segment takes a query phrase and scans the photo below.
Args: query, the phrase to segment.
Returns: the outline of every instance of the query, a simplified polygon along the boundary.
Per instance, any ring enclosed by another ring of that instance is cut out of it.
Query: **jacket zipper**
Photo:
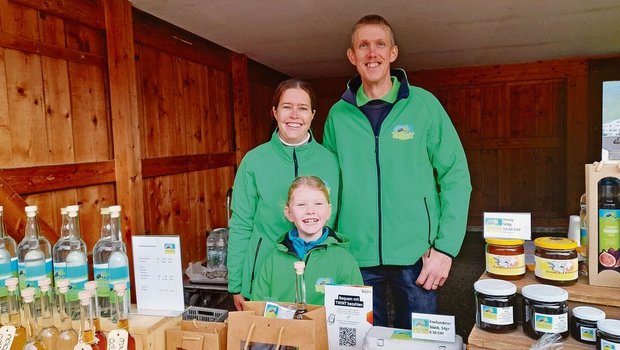
[[[249,289],[250,295],[252,292],[253,282],[255,275],[255,271],[256,263],[260,248],[262,241],[262,237],[260,237],[256,248],[254,260],[252,270],[250,284],[250,291]]]
[[[375,136],[375,154],[377,177],[378,184],[377,188],[378,190],[377,192],[378,196],[377,201],[378,199],[378,245],[379,261],[379,265],[383,265],[382,256],[382,221],[381,198],[381,176],[379,158],[379,136],[377,133]]]
[[[433,245],[431,241],[431,228],[430,215],[427,202],[427,198],[425,196],[424,198],[424,203],[427,216],[428,232],[427,238],[429,246],[432,247]]]
[[[296,149],[297,148],[293,147],[293,153],[294,169],[294,174],[296,179],[298,176],[298,169],[299,167],[297,158],[296,153]]]

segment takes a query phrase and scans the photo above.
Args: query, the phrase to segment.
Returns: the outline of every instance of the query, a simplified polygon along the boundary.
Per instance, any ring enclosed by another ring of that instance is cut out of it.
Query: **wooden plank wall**
[[[594,160],[588,158],[588,149],[592,147],[588,130],[594,126],[589,120],[587,101],[588,62],[582,58],[522,64],[420,71],[408,73],[411,83],[425,88],[434,93],[448,111],[463,143],[467,155],[473,186],[468,225],[481,226],[483,211],[503,211],[532,212],[533,226],[558,227],[568,226],[568,215],[579,213],[579,199],[585,188],[583,165]],[[341,97],[347,78],[312,81],[319,92],[319,120],[323,120],[330,106]],[[315,119],[314,128],[320,128]]]
[[[268,113],[274,88],[285,76],[245,58],[245,80],[232,74],[232,56],[241,56],[134,9],[132,19],[120,18],[127,9],[128,2],[88,1],[41,2],[29,0],[0,0],[0,144],[7,146],[0,148],[0,204],[13,209],[6,212],[9,234],[20,240],[24,222],[23,217],[16,217],[27,203],[40,205],[41,221],[49,239],[55,242],[60,221],[59,208],[72,203],[80,203],[82,235],[90,250],[98,238],[100,221],[99,209],[123,201],[135,201],[131,194],[119,194],[119,187],[136,181],[130,172],[119,172],[119,167],[136,160],[126,154],[134,153],[141,171],[141,198],[129,207],[143,207],[138,214],[125,206],[126,233],[131,234],[181,234],[184,265],[205,258],[206,234],[210,229],[227,226],[225,194],[232,185],[237,164],[237,158],[266,139],[270,133],[271,124]],[[121,44],[109,30],[127,30],[126,25],[133,26],[134,55],[123,55]],[[235,116],[233,107],[236,97],[233,84],[247,85],[247,115]],[[135,70],[135,94],[114,94],[114,88],[131,89],[132,79],[118,75]],[[130,133],[122,132],[126,125],[134,125],[140,139],[132,142]],[[250,125],[243,133],[234,130],[236,122]]]

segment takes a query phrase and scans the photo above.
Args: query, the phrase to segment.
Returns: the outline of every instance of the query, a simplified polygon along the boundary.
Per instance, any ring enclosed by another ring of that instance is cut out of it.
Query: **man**
[[[469,172],[464,152],[456,131],[442,106],[432,94],[420,88],[410,86],[403,70],[391,70],[390,65],[399,56],[391,27],[385,19],[377,15],[368,15],[359,20],[353,28],[347,57],[360,74],[349,82],[347,90],[330,111],[325,125],[324,146],[337,154],[342,174],[341,199],[337,230],[351,237],[351,251],[360,265],[365,284],[373,286],[374,298],[374,325],[387,327],[386,284],[392,288],[395,313],[394,327],[411,329],[411,312],[437,313],[436,289],[443,285],[449,273],[453,258],[458,254],[464,237],[471,189]]]

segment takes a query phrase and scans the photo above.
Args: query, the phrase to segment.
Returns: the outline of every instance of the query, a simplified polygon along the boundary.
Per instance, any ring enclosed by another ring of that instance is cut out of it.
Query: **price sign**
[[[0,350],[9,350],[11,347],[16,332],[16,328],[13,326],[8,325],[10,326],[2,326],[0,329]]]
[[[113,330],[108,334],[107,341],[107,350],[128,350],[128,340],[129,336],[127,330]]]
[[[81,342],[74,346],[73,350],[92,350],[92,349],[91,345],[85,343],[81,343]]]

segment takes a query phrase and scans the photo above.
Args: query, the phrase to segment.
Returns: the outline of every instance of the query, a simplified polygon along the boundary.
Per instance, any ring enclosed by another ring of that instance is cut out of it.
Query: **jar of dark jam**
[[[620,320],[609,319],[605,319],[597,322],[597,329],[596,349],[601,350],[620,349]]]
[[[484,279],[474,283],[475,296],[476,300],[476,325],[480,328],[487,331],[497,333],[504,333],[516,329],[517,325],[515,320],[516,304],[516,295],[517,287],[512,283],[506,281],[495,279]]]
[[[534,240],[535,247],[535,277],[539,282],[549,284],[561,286],[573,285],[577,282],[578,276],[578,264],[577,243],[573,240],[561,237],[541,237]]]
[[[502,239],[486,238],[486,250],[485,254],[486,266],[486,272],[490,277],[508,280],[514,280],[521,279],[525,274],[526,269],[525,264],[525,256],[523,244],[524,240],[508,239]]]
[[[559,287],[540,284],[532,284],[522,288],[523,304],[522,317],[523,329],[526,335],[534,339],[538,339],[546,333],[559,333],[564,339],[569,335],[568,313],[568,292]]]
[[[572,316],[570,320],[570,333],[573,338],[580,342],[594,345],[596,341],[597,322],[606,318],[605,312],[597,308],[585,306],[580,306],[572,309]]]

